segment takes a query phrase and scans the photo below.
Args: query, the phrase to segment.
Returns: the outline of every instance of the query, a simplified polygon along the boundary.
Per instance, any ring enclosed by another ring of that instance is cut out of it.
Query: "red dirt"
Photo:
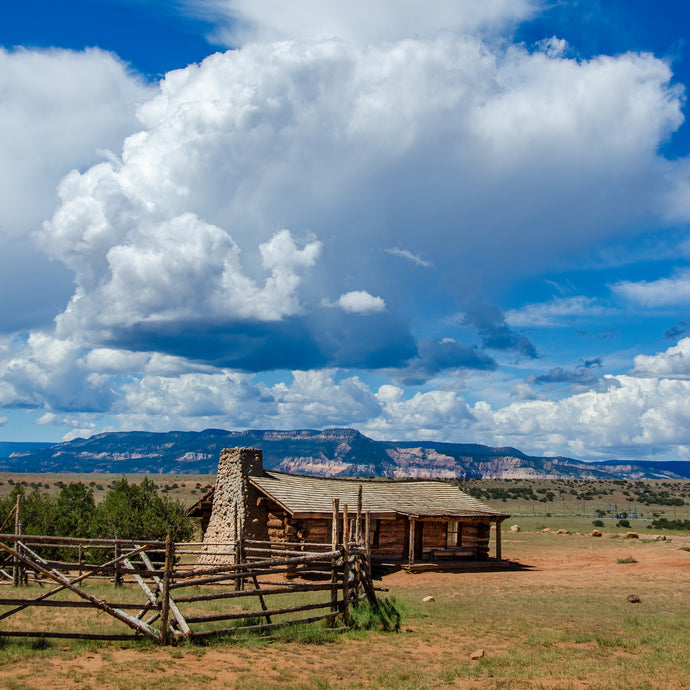
[[[404,623],[401,634],[368,633],[357,639],[344,637],[331,644],[270,643],[263,645],[219,645],[208,648],[122,648],[114,643],[77,655],[66,646],[62,653],[4,663],[0,670],[0,686],[10,688],[152,688],[216,688],[407,687],[411,688],[438,687],[438,666],[451,655],[465,662],[475,650],[484,649],[495,655],[506,643],[496,637],[473,639],[458,626],[435,631],[433,626],[414,622]],[[476,590],[483,596],[509,588],[534,587],[556,592],[561,584],[594,589],[604,579],[611,579],[612,563],[631,554],[635,558],[634,570],[621,566],[620,587],[625,596],[634,583],[643,583],[643,590],[677,588],[680,581],[688,585],[690,554],[678,548],[685,542],[675,536],[673,543],[645,543],[634,540],[548,534],[541,537],[516,535],[506,539],[505,554],[531,567],[520,571],[454,573],[450,572],[396,573],[386,577],[382,583],[400,600],[421,601],[422,595],[454,591]],[[450,677],[441,686],[467,688],[499,687],[485,680]],[[546,688],[595,688],[598,684],[574,679],[565,684],[544,678],[538,686]],[[664,687],[690,687],[690,678],[677,678],[678,685],[664,683]],[[500,687],[534,687],[528,684],[509,683]],[[397,673],[398,680],[387,681],[388,674]],[[604,687],[617,687],[611,678]],[[615,649],[611,654],[626,654]]]

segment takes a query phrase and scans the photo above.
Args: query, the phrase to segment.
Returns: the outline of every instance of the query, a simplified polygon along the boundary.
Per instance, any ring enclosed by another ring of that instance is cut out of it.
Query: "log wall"
[[[446,521],[423,521],[423,552],[432,549],[445,548],[447,543],[446,530],[447,532]]]
[[[475,550],[478,559],[485,559],[489,557],[490,523],[470,522],[468,523],[462,523],[462,547],[471,548]]]
[[[272,542],[283,545],[277,548],[285,548],[285,542],[297,544],[312,543],[327,544],[331,539],[331,527],[330,520],[320,518],[298,519],[293,518],[278,506],[263,499],[267,508],[267,525],[268,539]],[[392,520],[379,520],[379,534],[378,547],[371,546],[371,557],[375,560],[399,560],[407,557],[409,544],[409,520],[405,516]],[[477,559],[487,559],[489,554],[490,523],[474,521],[460,521],[460,536],[459,547],[474,550]],[[417,529],[423,523],[423,557],[428,557],[432,550],[446,548],[447,520],[417,520]]]

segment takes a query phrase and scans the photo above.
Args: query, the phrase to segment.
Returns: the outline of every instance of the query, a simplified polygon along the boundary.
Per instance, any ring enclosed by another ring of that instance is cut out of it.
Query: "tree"
[[[88,488],[81,482],[72,482],[68,485],[63,487],[57,499],[55,509],[55,535],[82,538],[87,538],[91,536],[96,507],[92,488]]]
[[[109,538],[164,540],[169,530],[172,534],[172,538],[177,541],[190,540],[193,534],[193,523],[186,515],[185,509],[179,501],[159,495],[153,482],[146,477],[138,484],[128,482],[125,476],[115,482],[104,498],[98,505],[95,512],[92,533],[94,537]]]
[[[50,495],[41,493],[37,488],[27,494],[25,488],[22,484],[15,484],[12,490],[0,503],[0,520],[4,521],[16,504],[17,497],[20,496],[20,514],[21,530],[22,534],[45,535],[54,534],[55,501]],[[14,519],[5,528],[7,532],[14,532]]]

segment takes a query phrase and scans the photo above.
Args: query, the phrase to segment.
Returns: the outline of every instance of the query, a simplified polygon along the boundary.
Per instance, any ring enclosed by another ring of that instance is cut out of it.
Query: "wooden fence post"
[[[120,547],[117,534],[114,549],[114,559],[116,559],[115,569],[114,580],[115,587],[119,587],[123,585],[123,576],[121,570],[121,563],[119,559],[120,555]]]
[[[358,491],[355,536],[355,543],[358,548],[362,547],[362,499],[363,487],[359,483]],[[354,564],[356,596],[354,600],[354,606],[358,608],[361,591],[362,575],[362,559],[358,554]]]
[[[21,503],[21,496],[17,494],[14,511],[15,515],[14,528],[14,534],[19,537],[21,534],[22,525],[20,517]],[[20,559],[15,557],[13,568],[13,584],[15,587],[21,585],[23,578],[23,574]],[[15,542],[15,551],[19,554],[21,548],[18,542]]]
[[[501,529],[502,521],[497,519],[496,524],[496,547],[495,545],[496,553],[496,560],[500,562],[502,560]]]
[[[346,626],[349,625],[349,609],[350,587],[349,576],[350,578],[350,565],[349,560],[350,556],[349,549],[349,524],[348,507],[346,503],[343,506],[343,544],[342,548],[343,552],[343,608],[342,612],[343,618],[343,622]]]
[[[362,528],[361,522],[362,516],[362,495],[363,491],[361,483],[358,488],[357,510],[356,519],[355,541],[357,546],[361,546]]]
[[[331,612],[335,614],[338,608],[337,601],[338,595],[337,586],[337,557],[331,558]],[[338,547],[338,531],[339,509],[339,499],[335,498],[333,504],[331,538],[331,551],[335,552]],[[334,624],[334,617],[330,621]]]
[[[172,541],[172,532],[168,531],[165,544],[165,557],[161,596],[160,637],[160,645],[167,645],[169,642],[169,631],[170,599],[170,587],[172,576],[172,571],[174,564],[174,545]]]
[[[371,538],[371,520],[370,511],[365,512],[365,554],[366,576],[368,579],[372,579],[371,556],[370,540]]]
[[[237,504],[234,505],[234,514],[235,552],[235,565],[239,567],[242,565],[243,560],[242,547],[243,533],[242,524],[239,517]],[[244,580],[242,577],[238,577],[235,581],[235,587],[236,591],[242,591],[244,588]]]
[[[409,528],[409,542],[408,547],[409,551],[408,556],[408,563],[409,567],[413,567],[415,555],[414,553],[415,545],[415,527],[416,523],[415,518],[411,517],[410,516],[409,521],[410,530]]]

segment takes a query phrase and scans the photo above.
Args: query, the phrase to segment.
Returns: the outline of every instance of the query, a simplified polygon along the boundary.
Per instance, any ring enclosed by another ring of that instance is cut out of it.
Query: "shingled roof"
[[[262,476],[252,476],[249,481],[262,493],[273,500],[295,517],[307,517],[332,514],[333,499],[339,499],[341,509],[347,503],[349,512],[356,511],[359,486],[362,485],[362,510],[370,512],[373,517],[382,518],[404,515],[412,517],[463,518],[469,517],[500,518],[509,516],[494,509],[463,492],[456,486],[442,481],[414,480],[401,481],[389,480],[326,478],[265,471]]]

